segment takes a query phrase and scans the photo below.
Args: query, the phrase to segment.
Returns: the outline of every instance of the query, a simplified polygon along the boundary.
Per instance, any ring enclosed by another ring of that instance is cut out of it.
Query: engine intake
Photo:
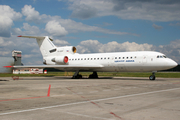
[[[64,64],[68,63],[68,57],[66,56],[59,56],[54,58],[50,61],[58,63],[59,64]]]
[[[72,54],[76,53],[76,47],[72,46],[66,46],[64,47],[58,47],[57,50],[58,54],[62,54],[60,55],[67,54]],[[50,51],[50,52],[54,51],[54,49]]]

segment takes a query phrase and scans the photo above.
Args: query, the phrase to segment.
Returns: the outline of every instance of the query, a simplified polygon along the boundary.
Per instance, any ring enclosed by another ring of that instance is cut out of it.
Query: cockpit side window
[[[164,58],[168,58],[164,55],[163,56]]]
[[[157,58],[168,58],[164,55],[158,55]]]

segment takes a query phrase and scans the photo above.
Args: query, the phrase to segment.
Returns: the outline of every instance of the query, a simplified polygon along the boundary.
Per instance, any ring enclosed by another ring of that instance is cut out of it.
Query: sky
[[[35,39],[20,38],[16,36],[20,35],[39,36],[49,36],[54,40],[53,43],[57,46],[75,46],[78,53],[92,53],[115,52],[138,51],[155,51],[164,53],[168,57],[174,60],[180,64],[180,0],[17,0],[0,0],[0,57],[11,57],[11,52],[14,50],[18,50],[22,51],[22,63],[26,65],[36,64],[34,65],[43,64],[43,59]]]

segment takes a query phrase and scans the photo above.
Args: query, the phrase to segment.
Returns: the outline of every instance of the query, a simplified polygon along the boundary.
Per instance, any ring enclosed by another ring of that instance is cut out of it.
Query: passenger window
[[[156,57],[159,58],[159,56]]]
[[[117,59],[117,57],[114,58]]]
[[[109,56],[108,59],[110,59]]]
[[[86,60],[86,58],[83,59]]]
[[[99,60],[99,58],[96,59]]]
[[[103,59],[102,57],[101,60]]]
[[[106,59],[105,57],[104,59]]]
[[[124,57],[123,58],[124,60]]]
[[[128,57],[127,58],[128,60]]]
[[[131,58],[132,60],[132,57]]]
[[[118,58],[121,59],[121,57]]]

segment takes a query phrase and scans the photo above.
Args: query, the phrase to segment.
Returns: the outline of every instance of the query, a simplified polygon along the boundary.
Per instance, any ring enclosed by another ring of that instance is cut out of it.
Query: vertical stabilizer
[[[46,37],[43,38],[45,39],[40,39],[36,38],[38,44],[41,52],[44,58],[45,57],[49,56],[53,56],[56,55],[52,52],[56,51],[56,47],[51,41],[47,35]]]
[[[56,47],[51,41],[53,40],[51,39],[47,36],[43,37],[31,36],[17,36],[20,37],[31,38],[35,38],[36,39],[40,49],[41,53],[43,57],[43,58],[49,56],[54,56],[56,52],[55,52],[57,48]]]

